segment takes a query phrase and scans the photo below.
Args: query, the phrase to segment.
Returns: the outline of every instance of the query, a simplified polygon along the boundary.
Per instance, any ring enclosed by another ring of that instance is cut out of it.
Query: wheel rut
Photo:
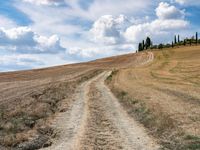
[[[133,118],[129,117],[126,112],[104,83],[104,81],[111,72],[105,72],[84,83],[78,88],[75,96],[75,100],[71,107],[67,112],[63,113],[55,124],[56,127],[60,129],[61,133],[59,140],[54,142],[52,146],[45,149],[52,150],[114,150],[118,150],[122,149],[127,150],[158,150],[160,147],[153,138],[148,135],[143,126],[136,122]]]
[[[94,83],[90,86],[90,90],[88,94],[89,99],[88,100],[88,104],[87,115],[88,113],[87,122],[85,127],[85,131],[80,139],[80,145],[79,149],[86,149],[84,150],[91,149],[123,149],[123,148],[120,143],[122,142],[120,135],[112,121],[109,118],[109,114],[107,114],[106,107],[105,109],[104,104],[101,98],[103,94],[99,92],[95,86],[96,81],[95,83]]]

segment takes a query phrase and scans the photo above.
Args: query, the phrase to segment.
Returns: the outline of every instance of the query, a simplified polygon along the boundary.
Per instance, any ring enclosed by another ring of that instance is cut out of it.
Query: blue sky
[[[0,72],[38,68],[86,61],[109,56],[133,52],[137,49],[138,43],[147,36],[151,37],[155,43],[166,42],[171,42],[175,34],[180,34],[182,38],[193,35],[196,31],[200,32],[199,28],[200,24],[199,15],[200,17],[200,2],[196,0],[140,0],[136,1],[130,0],[8,0],[0,2]]]

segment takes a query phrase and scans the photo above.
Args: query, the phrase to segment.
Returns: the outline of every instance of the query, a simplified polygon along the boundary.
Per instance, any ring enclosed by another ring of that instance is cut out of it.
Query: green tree
[[[189,41],[190,43],[190,47],[192,44],[192,39],[190,39]]]
[[[143,50],[144,50],[146,46],[145,45],[144,39],[142,43]]]
[[[173,40],[172,42],[172,45],[171,45],[173,49],[174,45]]]
[[[139,43],[138,47],[138,51],[142,51],[143,50],[143,46],[142,43]]]
[[[180,43],[180,36],[178,34],[178,43]]]
[[[177,41],[176,36],[175,34],[174,40],[174,44],[177,44]]]
[[[158,49],[163,49],[163,44],[159,44]]]
[[[196,32],[196,44],[198,44],[198,32]]]
[[[150,48],[152,43],[150,38],[148,36],[146,39],[146,49]]]
[[[183,44],[185,47],[186,44],[186,40],[184,39]]]

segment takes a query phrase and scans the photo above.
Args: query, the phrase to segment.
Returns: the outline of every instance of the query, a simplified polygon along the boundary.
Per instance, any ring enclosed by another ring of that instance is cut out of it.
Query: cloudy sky
[[[153,39],[154,43],[167,42],[171,42],[175,34],[180,34],[181,37],[192,36],[196,31],[200,32],[200,1],[198,0],[5,0],[0,2],[0,71],[11,71],[45,67],[91,60],[98,58],[133,52],[137,49],[138,42],[148,36]]]

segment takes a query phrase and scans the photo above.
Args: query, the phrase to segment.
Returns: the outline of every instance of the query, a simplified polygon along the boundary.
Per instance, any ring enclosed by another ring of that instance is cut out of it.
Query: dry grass
[[[111,89],[120,100],[123,106],[127,109],[128,113],[134,117],[142,123],[149,129],[150,133],[157,137],[166,148],[173,149],[200,149],[200,93],[200,46],[194,46],[192,47],[186,47],[170,49],[165,49],[161,51],[153,51],[155,55],[155,60],[151,63],[142,67],[137,67],[121,69],[116,73],[116,72],[108,79],[108,83]]]
[[[102,59],[86,63],[68,65],[49,68],[35,70],[3,73],[0,74],[0,136],[0,150],[2,146],[7,148],[12,147],[23,147],[25,150],[27,147],[32,147],[33,150],[42,146],[50,144],[51,143],[47,143],[50,136],[54,136],[54,133],[49,129],[48,124],[52,122],[52,120],[57,113],[61,112],[66,111],[72,102],[72,97],[74,93],[76,87],[81,83],[91,78],[101,72],[101,70],[107,69],[120,68],[128,66],[134,66],[138,64],[140,60],[146,57],[146,54],[128,54],[130,55],[125,55]]]
[[[71,97],[73,94],[77,85],[86,80],[94,76],[101,71],[90,71],[77,78],[71,81],[66,81],[49,83],[45,85],[40,89],[35,89],[27,90],[26,96],[19,96],[19,98],[10,99],[8,103],[4,102],[1,106],[0,131],[0,145],[7,147],[15,147],[21,143],[27,141],[31,137],[37,137],[35,135],[46,136],[46,133],[42,133],[38,132],[40,128],[49,128],[46,126],[56,112],[65,111],[68,107],[71,102]],[[64,106],[62,103],[63,101],[67,102]]]
[[[47,146],[51,143],[47,143],[49,136],[55,136],[53,131],[48,126],[55,114],[67,110],[73,100],[71,98],[77,86],[82,82],[94,76],[103,70],[116,70],[108,79],[108,83],[115,94],[120,98],[120,102],[127,109],[128,113],[144,124],[148,128],[150,133],[160,139],[161,143],[170,149],[198,149],[200,146],[199,134],[200,135],[200,60],[200,47],[197,46],[155,51],[155,60],[151,63],[142,67],[136,67],[148,58],[146,53],[131,54],[102,59],[86,63],[76,64],[35,70],[6,73],[0,73],[0,147],[14,147],[21,146],[25,143],[30,146],[30,141],[36,142],[40,141],[38,148],[45,145]]]

